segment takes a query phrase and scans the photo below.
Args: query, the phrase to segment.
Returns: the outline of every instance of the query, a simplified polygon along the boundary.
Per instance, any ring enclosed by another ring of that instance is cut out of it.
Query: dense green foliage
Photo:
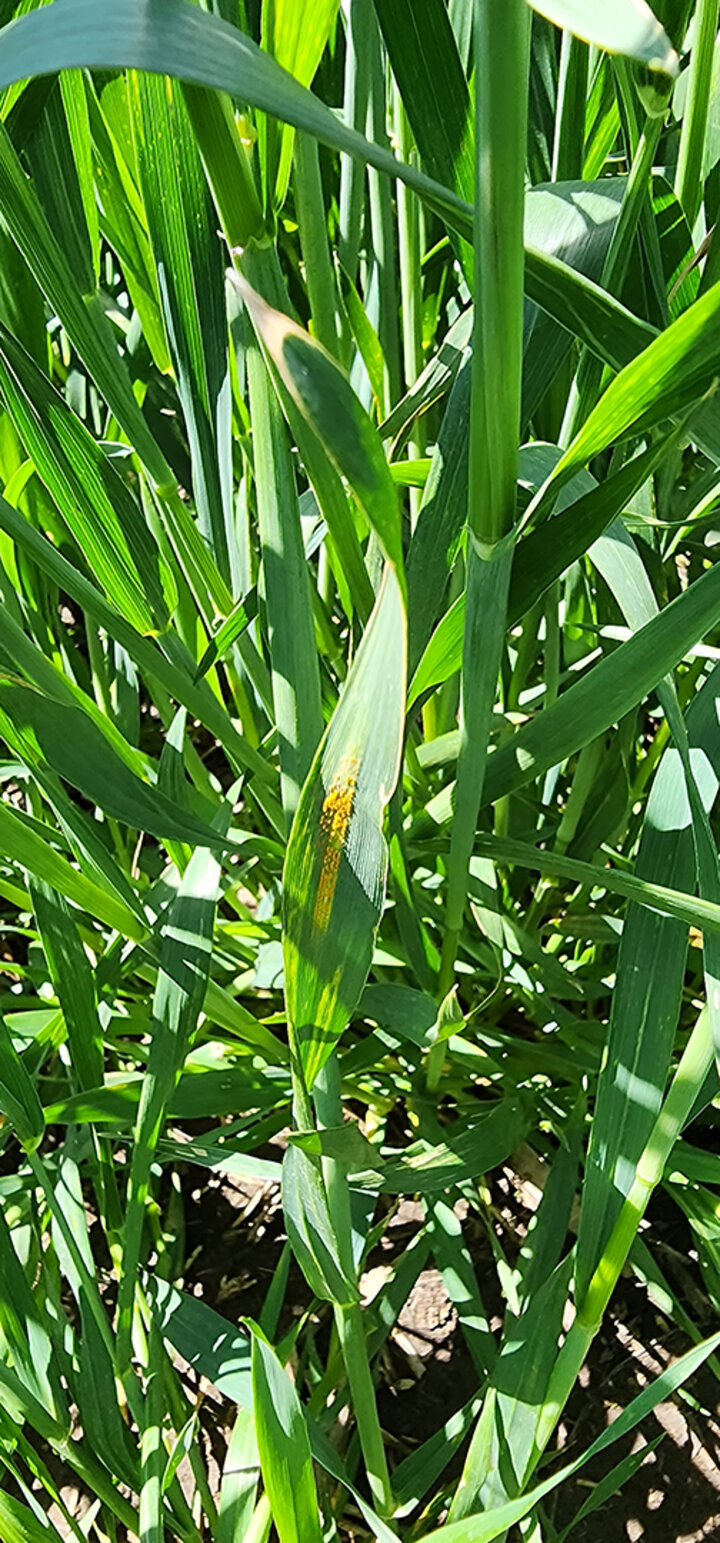
[[[0,5],[0,892],[3,937],[0,1054],[0,1534],[4,1541],[307,1543],[348,1535],[480,1543],[521,1531],[528,1543],[559,1543],[546,1497],[706,1364],[720,1371],[692,1304],[720,1308],[717,1127],[720,1042],[720,890],[714,806],[720,780],[720,570],[715,557],[720,481],[720,68],[716,1],[514,0],[114,0]],[[230,1322],[184,1288],[183,1193],[220,1177],[281,1183],[285,1243],[256,1321]],[[624,1269],[685,1335],[685,1352],[570,1464],[546,1453]],[[472,1396],[408,1453],[386,1441],[375,1398],[384,1345],[429,1260],[457,1313],[457,1351],[472,1368]],[[665,1275],[648,1205],[658,1185],[691,1232],[700,1263],[691,1304]],[[542,1195],[521,1241],[498,1226],[492,1183],[521,1150]],[[217,1477],[183,1370],[188,1364],[234,1404],[233,1431]],[[401,1197],[416,1197],[417,1226],[368,1301],[367,1276]],[[71,1476],[91,1503],[79,1527],[63,1485]],[[620,1464],[583,1508],[601,1504],[633,1470]],[[307,1306],[292,1316],[291,1259],[304,1276]]]

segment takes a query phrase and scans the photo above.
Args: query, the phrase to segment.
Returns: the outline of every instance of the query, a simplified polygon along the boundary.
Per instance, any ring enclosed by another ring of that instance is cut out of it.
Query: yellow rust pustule
[[[313,913],[313,927],[322,932],[327,931],[336,886],[340,860],[345,845],[353,810],[360,762],[353,756],[343,756],[339,764],[323,802],[319,825],[323,849],[321,868]]]

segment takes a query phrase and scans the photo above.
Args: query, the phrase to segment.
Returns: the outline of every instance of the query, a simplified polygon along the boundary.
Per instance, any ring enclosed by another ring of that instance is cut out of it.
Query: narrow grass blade
[[[573,470],[616,441],[639,434],[670,417],[683,413],[714,386],[720,320],[720,298],[716,286],[692,305],[611,382],[601,399],[562,457],[548,487],[538,495],[538,500],[545,498],[551,484],[560,484]]]
[[[481,1509],[487,1513],[522,1491],[533,1448],[538,1412],[542,1408],[551,1369],[555,1361],[573,1260],[568,1256],[533,1294],[522,1312],[507,1314],[502,1345],[491,1376],[487,1400],[478,1421],[448,1519],[450,1527]]]
[[[50,69],[81,67],[147,69],[228,92],[316,136],[321,141],[403,181],[469,240],[472,232],[471,208],[448,188],[397,160],[383,145],[376,145],[345,125],[337,115],[285,73],[246,36],[183,0],[155,1],[152,29],[145,27],[145,0],[127,0],[99,23],[90,0],[64,0],[61,17],[46,8],[16,21],[10,40],[4,39],[4,69],[0,71],[0,86],[38,71],[38,58]],[[158,466],[156,449],[149,462],[136,432],[133,439],[148,465]]]
[[[206,687],[196,685],[192,659],[170,644],[168,637],[162,639],[162,651],[134,629],[121,612],[111,605],[93,584],[20,514],[4,500],[0,498],[0,528],[7,532],[22,550],[27,552],[45,575],[78,602],[93,620],[108,631],[109,635],[124,647],[133,660],[150,680],[155,680],[210,728],[227,751],[231,764],[243,769],[249,769],[265,781],[272,780],[273,774],[265,759],[254,750],[233,726],[215,695]]]
[[[1,1490],[0,1495],[0,1522],[5,1543],[62,1543],[62,1535],[52,1523],[48,1521],[41,1523],[33,1511],[16,1498]]]
[[[126,369],[119,357],[110,325],[99,306],[85,299],[69,262],[58,243],[5,130],[0,130],[0,193],[9,230],[45,297],[62,321],[96,383],[141,456],[152,478],[162,487],[173,486],[173,479],[133,395]]]
[[[220,1492],[218,1522],[215,1543],[236,1543],[247,1536],[257,1497],[260,1464],[252,1412],[246,1409],[238,1409],[224,1465]]]
[[[91,239],[86,216],[92,189],[92,171],[87,141],[80,157],[76,158],[70,138],[69,123],[59,82],[55,82],[29,134],[24,135],[23,151],[31,172],[33,189],[37,195],[47,221],[79,282],[83,293],[89,294],[95,289],[97,281],[97,206],[94,211],[95,245]],[[85,198],[81,187],[81,175],[85,186]]]
[[[354,1183],[366,1189],[398,1194],[408,1193],[429,1194],[466,1181],[492,1169],[502,1162],[520,1142],[526,1132],[529,1115],[521,1101],[508,1096],[481,1118],[462,1123],[464,1127],[446,1141],[412,1143],[399,1157],[392,1148],[384,1150],[381,1161],[356,1130],[345,1125],[311,1132],[300,1132],[291,1137],[293,1148],[333,1157],[354,1172]]]
[[[707,930],[718,930],[720,922],[720,906],[689,893],[663,886],[620,870],[589,863],[506,838],[477,835],[476,853],[489,855],[493,852],[498,861],[506,860],[531,870],[607,889],[661,914],[678,919],[688,926],[700,924]]]
[[[20,1143],[28,1151],[35,1150],[43,1138],[45,1127],[44,1116],[35,1085],[15,1047],[4,1019],[0,1017],[0,1108],[13,1127]]]
[[[81,72],[67,71],[61,75],[59,83],[73,157],[77,169],[79,190],[85,219],[90,255],[90,270],[96,286],[99,281],[100,265],[100,225],[98,205],[95,192],[91,147],[88,101],[85,81]]]
[[[435,1199],[428,1204],[429,1231],[434,1258],[450,1300],[455,1306],[465,1342],[481,1381],[486,1379],[495,1361],[497,1346],[480,1292],[474,1264],[456,1212],[445,1199]]]
[[[412,1145],[402,1157],[387,1156],[379,1175],[363,1175],[363,1185],[393,1194],[413,1193],[432,1194],[491,1170],[513,1151],[527,1131],[528,1115],[521,1103],[512,1098],[502,1099],[496,1108],[445,1143]]]
[[[118,1298],[118,1336],[120,1364],[129,1362],[131,1321],[139,1261],[145,1208],[149,1191],[152,1164],[168,1105],[204,1000],[211,950],[212,933],[219,880],[219,865],[206,849],[199,848],[191,859],[164,926],[160,967],[153,1003],[154,1038],[144,1079],[133,1144],[124,1232],[123,1265]]]
[[[720,578],[716,569],[711,569],[666,607],[654,620],[591,669],[586,677],[561,695],[558,701],[521,729],[489,759],[482,798],[486,804],[520,787],[595,738],[643,699],[692,647],[714,621]],[[427,811],[438,824],[451,819],[453,792],[447,788],[430,803]]]
[[[108,887],[104,887],[80,872],[47,841],[37,834],[19,812],[12,811],[3,803],[0,807],[0,838],[6,858],[43,880],[93,917],[137,940],[145,936],[147,930],[139,910],[128,909]]]
[[[588,87],[588,75],[589,59],[586,45],[566,31],[563,36],[559,75],[553,154],[552,175],[554,181],[582,177],[584,166],[585,110]]]
[[[224,579],[230,580],[228,544],[232,523],[232,479],[230,425],[230,387],[223,256],[210,195],[179,84],[149,76],[132,75],[129,84],[138,168],[156,266],[167,334],[189,437],[195,499],[200,527]]]
[[[409,658],[411,668],[416,665],[430,638],[434,622],[442,606],[443,596],[467,513],[468,485],[468,423],[470,404],[471,356],[466,355],[455,378],[443,416],[406,562],[408,589]],[[460,635],[460,651],[462,647],[462,629]],[[463,595],[463,619],[465,603]]]
[[[406,394],[379,426],[379,431],[383,439],[403,443],[407,437],[413,420],[445,395],[455,379],[462,363],[472,331],[472,307],[468,306],[447,331],[434,356],[430,359]]]
[[[511,625],[517,622],[570,566],[581,557],[644,485],[672,446],[659,441],[656,445],[636,456],[615,474],[573,501],[564,502],[570,487],[560,494],[557,511],[551,519],[528,531],[518,542],[514,553],[508,601],[508,620]],[[445,612],[428,643],[409,687],[408,708],[430,688],[445,681],[461,667],[465,603],[464,593]],[[409,584],[414,573],[412,545],[407,567]],[[522,469],[524,452],[521,447],[520,462]]]
[[[577,1313],[553,1367],[536,1434],[536,1459],[545,1448],[598,1329],[646,1211],[651,1196],[660,1180],[673,1147],[692,1112],[713,1063],[713,1047],[708,1013],[704,1008],[695,1023],[681,1056],[667,1094],[637,1165],[634,1176],[596,1269],[578,1305]]]
[[[252,1360],[253,1402],[257,1443],[264,1484],[270,1499],[273,1520],[281,1543],[322,1543],[319,1505],[312,1465],[311,1451],[304,1414],[295,1390],[272,1348],[256,1325],[251,1325],[253,1337]]]
[[[29,75],[75,67],[112,69],[129,67],[164,74],[223,91],[317,137],[321,142],[373,165],[393,178],[399,174],[415,191],[467,221],[468,209],[461,199],[414,168],[402,165],[385,147],[373,144],[351,128],[236,28],[182,0],[153,0],[152,26],[148,27],[147,0],[121,0],[110,15],[99,18],[90,0],[63,0],[61,14],[39,11],[18,19],[11,34],[3,38],[3,67],[0,73],[0,88]]]
[[[171,368],[163,324],[155,270],[143,208],[134,173],[131,136],[121,133],[114,120],[119,115],[113,112],[122,91],[122,106],[128,106],[124,81],[109,82],[99,94],[86,78],[89,127],[95,160],[95,181],[100,203],[103,238],[121,262],[130,297],[141,321],[143,333],[156,366],[164,373]]]
[[[325,223],[323,188],[318,143],[311,137],[301,134],[296,137],[294,153],[293,186],[301,249],[304,261],[312,331],[317,340],[334,356],[341,357],[345,331],[341,315],[338,280],[334,267],[329,236]]]
[[[78,705],[62,703],[6,676],[0,683],[0,719],[5,739],[14,745],[30,767],[42,769],[49,767],[88,797],[94,805],[131,827],[193,844],[210,842],[214,846],[222,845],[221,841],[204,822],[179,809],[156,787],[142,780],[118,753],[107,731],[103,732],[98,721]]]
[[[240,638],[257,615],[258,604],[256,588],[242,599],[237,602],[230,614],[222,623],[209,644],[198,665],[195,674],[195,681],[202,679],[231,648],[236,641]]]
[[[443,953],[438,988],[441,999],[453,985],[454,963],[461,930],[466,899],[468,875],[486,766],[488,743],[504,640],[508,591],[513,549],[512,537],[495,544],[492,556],[478,552],[475,539],[471,536],[467,557],[465,625],[463,632],[462,701],[457,771],[453,812]]]
[[[621,1204],[632,1185],[635,1170],[661,1103],[678,1018],[688,935],[672,921],[630,911],[621,944],[608,1043],[608,1059],[613,1074],[601,1074],[584,1191],[586,1195],[578,1242],[578,1279],[580,1295],[596,1265]],[[686,730],[671,683],[663,683],[661,695],[677,748],[666,750],[648,802],[638,863],[643,878],[672,876],[678,887],[691,888],[698,877],[702,896],[717,901],[717,854],[702,815],[717,793],[720,753],[717,731],[717,694],[720,687],[715,670],[689,705]],[[627,615],[638,620],[654,610],[655,600],[641,562],[624,532],[622,541],[604,543],[613,553],[601,565]],[[712,977],[716,944],[710,936],[706,941],[706,970]],[[657,964],[649,978],[637,965],[651,953]],[[708,979],[708,1004],[713,1017],[715,990],[712,978]]]
[[[169,621],[165,591],[171,607],[177,602],[173,582],[131,492],[93,438],[10,333],[0,327],[0,392],[28,453],[92,572],[131,625],[143,633],[161,631]]]
[[[509,1527],[523,1519],[543,1497],[564,1482],[592,1459],[636,1427],[660,1402],[666,1399],[692,1375],[714,1352],[720,1342],[720,1334],[716,1334],[679,1358],[646,1389],[632,1401],[620,1415],[575,1462],[566,1465],[525,1495],[494,1510],[436,1530],[427,1535],[428,1540],[440,1540],[440,1531],[445,1533],[443,1543],[488,1543],[504,1534]]]
[[[54,1348],[48,1330],[48,1323],[42,1310],[43,1297],[40,1291],[32,1292],[16,1252],[4,1212],[0,1212],[0,1261],[2,1266],[3,1292],[0,1302],[0,1328],[5,1345],[11,1356],[17,1375],[30,1392],[54,1418],[64,1421],[68,1418],[63,1396],[58,1385]],[[3,1112],[7,1115],[12,1106],[6,1088],[6,1056],[4,1042],[8,1032],[3,1022],[0,1032],[0,1049],[3,1081],[0,1085]]]
[[[382,406],[384,394],[384,361],[382,347],[356,286],[347,274],[340,267],[339,276],[343,301],[352,333],[367,373],[378,415],[382,417]]]
[[[526,288],[529,298],[560,326],[582,340],[598,358],[616,370],[624,367],[655,339],[656,329],[631,311],[591,277],[551,251],[540,250],[529,242],[526,257]],[[537,335],[533,340],[533,351],[539,356],[530,363],[540,375],[540,385],[547,380],[551,366],[567,352],[567,340],[562,348],[562,334],[557,342],[554,338],[550,359],[543,362],[542,353],[548,342],[548,328],[540,319],[535,325]],[[540,393],[533,377],[525,387],[524,406],[528,416],[538,404]],[[594,245],[598,256],[604,243],[597,239]],[[567,195],[572,199],[574,184],[567,186]],[[592,206],[591,199],[586,199],[588,216]],[[609,238],[611,232],[607,227],[603,233]]]
[[[661,1432],[655,1439],[641,1445],[618,1463],[594,1485],[585,1502],[581,1505],[568,1525],[562,1529],[558,1537],[558,1543],[565,1543],[582,1521],[599,1509],[614,1495],[619,1493],[643,1464],[647,1462],[665,1437],[665,1433]]]
[[[292,1146],[284,1158],[282,1187],[284,1216],[289,1239],[298,1262],[314,1294],[341,1307],[349,1306],[359,1300],[357,1288],[343,1267],[319,1167],[298,1147]]]
[[[111,1514],[132,1530],[137,1520],[133,1506],[122,1496],[102,1465],[96,1461],[82,1440],[68,1440],[68,1428],[51,1417],[38,1402],[23,1387],[16,1375],[4,1364],[0,1369],[0,1383],[6,1407],[10,1409],[19,1424],[25,1423],[47,1441],[55,1452],[65,1454],[66,1445],[71,1449],[66,1458],[72,1468],[108,1508]],[[46,1543],[47,1535],[44,1531],[42,1536]]]
[[[289,829],[323,729],[318,658],[314,632],[310,578],[303,545],[297,489],[284,420],[259,347],[253,339],[247,351],[248,389],[253,422],[254,472],[260,534],[275,717],[278,731],[282,797],[286,824]]]
[[[55,1180],[55,1194],[62,1211],[65,1229],[72,1239],[85,1271],[77,1268],[76,1257],[67,1245],[66,1234],[54,1220],[52,1226],[52,1237],[61,1271],[73,1294],[79,1312],[81,1332],[77,1360],[77,1372],[71,1384],[85,1430],[93,1432],[93,1449],[108,1471],[136,1491],[139,1483],[137,1456],[117,1402],[115,1380],[115,1369],[107,1340],[99,1328],[97,1319],[98,1297],[90,1301],[86,1283],[95,1279],[95,1267],[83,1194],[80,1168],[76,1159],[79,1145],[72,1136],[65,1141]]]
[[[621,349],[614,367],[621,367],[652,339],[655,331],[599,288],[603,265],[616,223],[625,179],[609,178],[589,184],[577,182],[527,189],[525,203],[525,287],[532,304],[526,302],[524,328],[523,421],[531,418],[569,347],[562,330],[569,323],[594,350]],[[427,364],[413,386],[380,427],[384,438],[401,436],[413,416],[430,406],[455,378],[472,331],[472,308],[468,308],[451,326],[434,359]],[[548,313],[538,312],[538,304]]]
[[[688,74],[689,80],[681,133],[674,188],[692,229],[695,223],[703,194],[703,153],[707,118],[712,86],[714,54],[718,20],[712,0],[700,0],[695,13],[695,32]]]
[[[207,1118],[233,1114],[244,1101],[273,1105],[275,1093],[263,1095],[263,1087],[240,1068],[217,1072],[196,1068],[182,1076],[168,1102],[168,1114],[181,1118]],[[130,1128],[135,1121],[142,1088],[141,1074],[116,1076],[111,1074],[107,1083],[64,1099],[57,1099],[45,1109],[48,1123],[75,1125],[88,1123],[109,1124]],[[226,1172],[243,1170],[247,1175],[279,1178],[279,1168],[248,1157],[235,1156],[228,1150]],[[188,1161],[204,1160],[204,1165],[211,1168],[218,1165],[223,1154],[223,1147],[196,1148],[188,1145]]]
[[[31,880],[29,888],[42,943],[51,975],[63,1012],[73,1066],[82,1087],[86,1089],[99,1086],[103,1079],[103,1043],[92,970],[68,905],[61,895],[38,880]]]
[[[420,10],[407,1],[375,0],[375,6],[393,71],[423,164],[430,174],[459,194],[466,202],[472,203],[474,194],[474,135],[471,97],[447,11],[441,0],[427,0]],[[473,265],[472,251],[467,240],[454,238],[468,281],[472,283]]]

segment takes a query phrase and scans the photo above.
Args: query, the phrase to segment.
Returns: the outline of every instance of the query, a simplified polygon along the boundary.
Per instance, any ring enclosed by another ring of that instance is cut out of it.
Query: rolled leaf
[[[283,1163],[282,1194],[285,1223],[293,1251],[313,1293],[340,1306],[347,1306],[359,1300],[357,1287],[344,1271],[340,1257],[319,1166],[298,1147],[290,1146]]]

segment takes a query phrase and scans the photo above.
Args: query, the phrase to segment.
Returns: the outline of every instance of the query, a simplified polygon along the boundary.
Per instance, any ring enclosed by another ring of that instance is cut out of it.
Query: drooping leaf
[[[522,1139],[527,1129],[528,1115],[521,1102],[508,1098],[481,1119],[470,1123],[467,1128],[444,1142],[415,1144],[402,1156],[386,1155],[380,1174],[363,1176],[363,1183],[387,1193],[398,1194],[413,1192],[431,1194],[490,1170],[505,1159]]]
[[[174,839],[216,846],[222,844],[220,838],[189,812],[185,814],[156,787],[142,780],[118,754],[108,734],[78,705],[61,702],[6,676],[0,683],[0,719],[6,739],[15,744],[31,766],[49,767],[112,816],[132,826]]]
[[[234,276],[263,346],[291,397],[338,469],[348,480],[372,529],[377,533],[387,559],[394,565],[401,588],[404,584],[400,515],[398,500],[378,434],[343,372],[326,351],[287,316],[273,309],[238,276]]]
[[[600,48],[631,57],[649,65],[655,70],[674,75],[678,70],[677,56],[668,38],[645,0],[610,0],[603,6],[596,5],[593,0],[528,0],[535,10],[555,23]]]
[[[43,880],[90,915],[123,932],[126,936],[138,939],[145,935],[146,929],[140,906],[130,909],[113,891],[109,885],[98,883],[96,878],[91,879],[75,867],[45,839],[34,830],[27,819],[19,812],[0,804],[0,838],[6,858]]]
[[[0,89],[29,75],[68,68],[141,69],[212,87],[256,107],[393,176],[400,173],[417,192],[435,200],[443,208],[454,209],[467,224],[469,209],[453,193],[412,167],[398,163],[386,147],[365,139],[290,75],[248,37],[216,15],[202,11],[187,0],[123,0],[100,17],[91,0],[62,0],[62,6],[49,6],[19,19],[3,40],[3,66],[0,70]]]
[[[585,464],[601,450],[633,433],[639,435],[668,418],[682,414],[708,391],[715,391],[718,338],[720,334],[720,295],[717,285],[692,305],[631,362],[613,380],[559,462],[550,480],[559,485],[579,466]]]

